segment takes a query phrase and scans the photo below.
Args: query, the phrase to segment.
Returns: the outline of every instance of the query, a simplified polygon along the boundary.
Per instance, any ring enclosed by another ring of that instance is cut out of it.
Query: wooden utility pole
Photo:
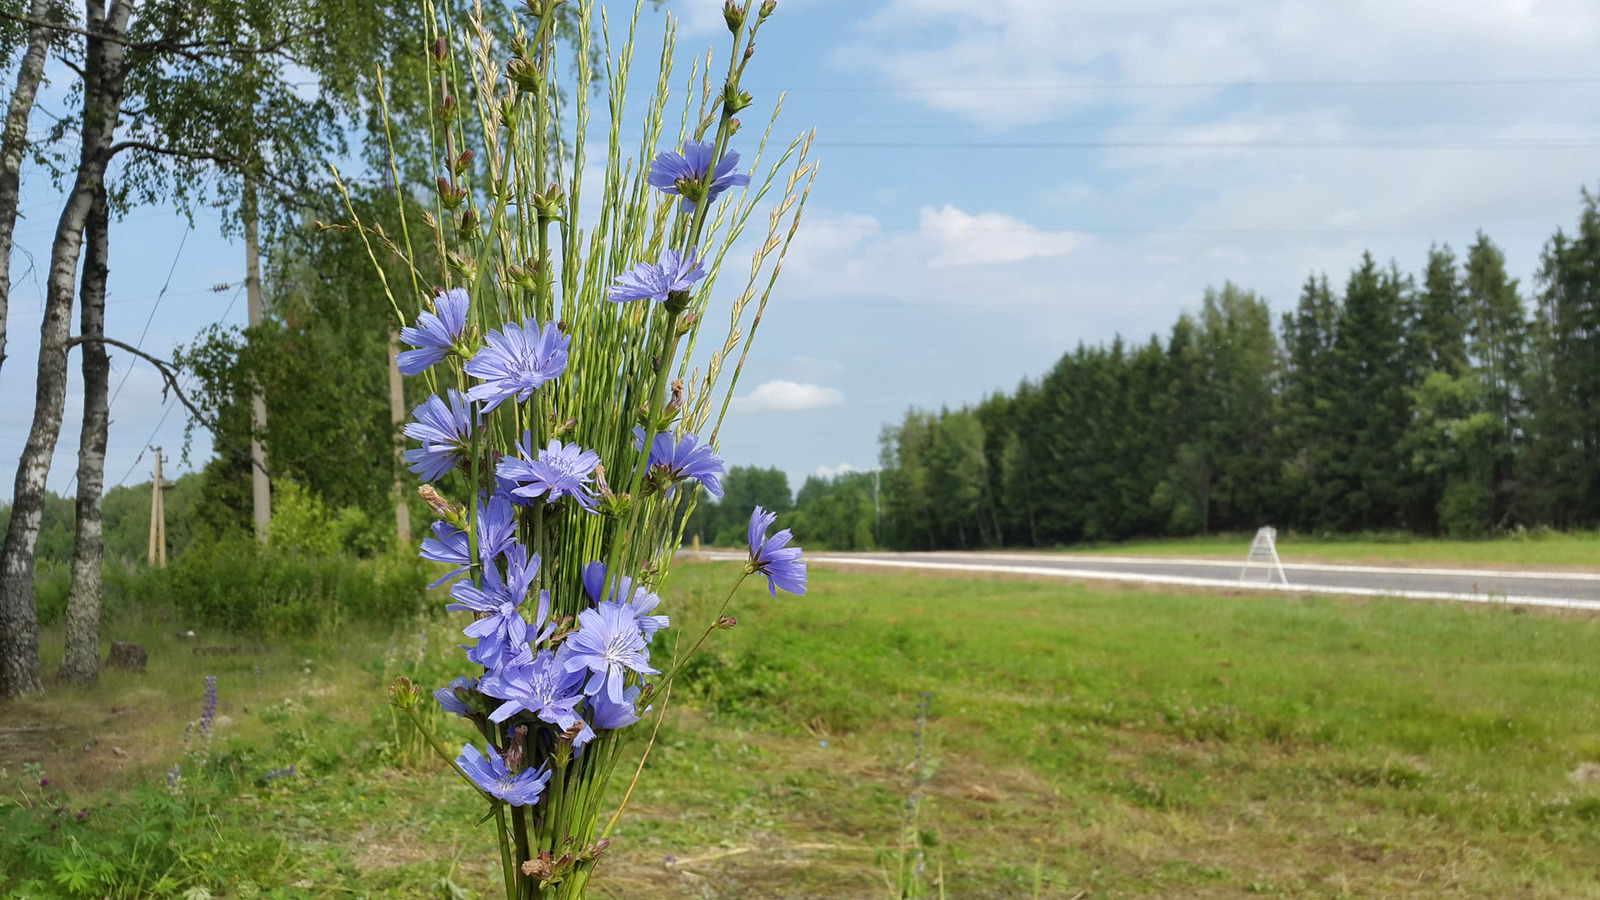
[[[260,437],[266,426],[266,409],[260,385],[256,383],[252,392],[252,418],[251,461],[253,516],[257,540],[264,544],[267,540],[271,506],[270,487],[266,471],[266,453]],[[261,288],[258,237],[257,199],[253,182],[246,180],[243,204],[246,251],[247,277],[246,284],[249,327],[256,328],[263,322],[263,301]]]
[[[403,446],[400,441],[400,430],[406,418],[406,412],[402,378],[397,363],[397,354],[400,350],[398,333],[392,330],[390,336],[389,355],[389,377],[391,420],[394,427],[394,441],[396,524],[398,542],[403,549],[411,544],[412,536],[407,498],[406,469],[404,465]]]
[[[164,498],[167,486],[164,481],[162,451],[160,447],[155,447],[155,462],[152,483],[151,514],[148,553],[148,561],[150,565],[165,568],[167,561],[167,540]]]

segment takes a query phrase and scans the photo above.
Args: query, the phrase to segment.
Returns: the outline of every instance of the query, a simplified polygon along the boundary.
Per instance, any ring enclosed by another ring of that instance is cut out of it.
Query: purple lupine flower
[[[649,614],[661,603],[661,597],[642,586],[635,590],[632,598],[623,605],[633,616],[644,640],[647,644],[652,640],[655,633],[670,626],[669,616]]]
[[[685,184],[705,184],[705,202],[711,203],[729,187],[749,185],[750,175],[736,172],[741,157],[737,151],[728,150],[720,159],[714,160],[715,143],[707,141],[686,141],[681,152],[663,151],[654,158],[648,176],[648,183],[668,194],[682,195]],[[685,197],[681,205],[684,212],[693,211],[694,203]]]
[[[166,778],[166,784],[169,789],[176,789],[180,782],[181,778],[181,771],[178,764],[173,764],[168,770]]]
[[[450,684],[435,691],[434,695],[442,708],[446,711],[462,717],[468,716],[471,711],[457,691],[471,692],[479,689],[479,680],[465,676],[460,676],[453,680]]]
[[[563,665],[568,672],[587,670],[592,673],[584,689],[586,694],[593,696],[603,689],[614,702],[621,703],[625,669],[640,674],[659,674],[658,670],[650,667],[646,645],[634,615],[623,604],[607,600],[594,608],[578,613],[579,629],[565,639],[568,655]]]
[[[749,570],[767,576],[770,594],[774,597],[778,588],[797,595],[804,595],[806,591],[807,566],[802,557],[802,548],[787,546],[792,537],[791,529],[784,528],[768,539],[765,532],[776,520],[776,513],[766,511],[759,505],[754,508],[748,528]]]
[[[486,566],[493,565],[496,559],[508,552],[515,542],[516,517],[510,498],[502,492],[497,492],[486,505],[480,499],[477,518],[479,535],[478,543],[480,558]],[[422,541],[419,556],[424,559],[457,567],[427,587],[431,589],[469,570],[471,550],[467,532],[445,522],[439,521],[431,526],[434,536]]]
[[[682,439],[675,442],[670,432],[660,432],[655,435],[650,451],[649,468],[661,472],[671,483],[690,478],[696,479],[709,494],[719,499],[724,495],[718,478],[726,471],[725,461],[708,446],[698,446],[698,436],[686,433]],[[635,448],[642,448],[645,435],[643,426],[634,426]]]
[[[585,510],[594,512],[596,502],[587,485],[600,461],[599,455],[591,450],[585,450],[575,442],[566,444],[555,438],[531,460],[526,457],[533,456],[526,441],[518,446],[523,456],[502,458],[495,475],[517,483],[510,493],[528,499],[544,496],[547,502],[554,502],[569,495]]]
[[[505,668],[485,678],[481,688],[486,695],[505,701],[489,715],[490,722],[500,723],[520,712],[531,712],[541,720],[557,726],[562,732],[582,722],[582,731],[573,746],[582,746],[594,733],[574,710],[584,697],[582,690],[584,678],[582,671],[567,672],[555,653],[542,649],[530,664]]]
[[[596,729],[611,730],[627,727],[639,721],[640,715],[637,706],[640,689],[637,685],[629,688],[624,692],[621,703],[613,703],[604,693],[589,699],[588,713]]]
[[[434,482],[458,466],[468,451],[473,428],[473,418],[470,406],[460,392],[450,388],[447,392],[448,402],[433,394],[413,411],[414,421],[405,426],[404,435],[422,442],[422,447],[405,451],[404,457],[411,471],[418,474],[424,482]]]
[[[620,275],[608,291],[608,300],[620,303],[649,299],[658,303],[665,302],[671,293],[690,290],[694,283],[704,278],[706,273],[691,249],[686,255],[670,248],[664,252],[659,263],[642,262]]]
[[[400,331],[400,340],[417,348],[397,354],[396,361],[399,371],[404,375],[417,375],[443,359],[457,344],[465,332],[469,301],[465,289],[455,288],[437,296],[433,302],[438,314],[424,310],[417,318],[415,327],[403,327]]]
[[[509,324],[503,329],[489,332],[482,349],[464,365],[465,373],[483,382],[468,390],[469,399],[485,403],[484,412],[492,410],[504,401],[515,397],[518,402],[526,401],[533,391],[562,374],[567,367],[570,338],[562,333],[555,322],[548,322],[541,329],[537,323],[530,321],[521,326]]]
[[[536,804],[550,777],[548,769],[527,769],[515,775],[508,770],[501,755],[490,745],[487,759],[473,744],[465,745],[456,761],[475,783],[487,793],[513,806],[530,806]]]
[[[201,735],[206,735],[211,729],[215,721],[218,699],[217,676],[206,676],[202,713],[199,722],[198,730]]]
[[[528,594],[540,564],[540,558],[519,545],[515,545],[506,553],[507,573],[503,578],[496,565],[484,566],[481,588],[465,580],[452,586],[451,597],[458,602],[447,604],[447,611],[469,611],[488,614],[475,620],[462,631],[466,636],[478,639],[478,656],[473,660],[492,669],[502,667],[529,643],[528,626],[518,609]],[[549,593],[541,590],[538,610],[533,626],[547,629],[532,640],[536,643],[548,636]]]

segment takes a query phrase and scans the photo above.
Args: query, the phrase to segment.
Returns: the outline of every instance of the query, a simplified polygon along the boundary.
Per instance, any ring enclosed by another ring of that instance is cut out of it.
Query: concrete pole
[[[147,563],[153,567],[156,563],[157,554],[158,518],[161,513],[161,496],[162,498],[160,467],[160,448],[156,448],[156,462],[152,477],[152,487],[148,544]]]
[[[167,561],[167,536],[165,516],[165,503],[164,499],[167,487],[164,481],[163,459],[160,448],[157,447],[155,471],[155,501],[157,510],[156,553],[158,567],[165,568]]]
[[[258,384],[252,395],[252,419],[251,462],[253,517],[257,540],[264,544],[267,540],[271,506],[270,487],[266,472],[266,453],[259,437],[266,427],[266,406]],[[256,196],[253,182],[246,181],[244,203],[247,279],[246,284],[249,327],[254,328],[260,326],[263,319],[263,303],[260,274]]]

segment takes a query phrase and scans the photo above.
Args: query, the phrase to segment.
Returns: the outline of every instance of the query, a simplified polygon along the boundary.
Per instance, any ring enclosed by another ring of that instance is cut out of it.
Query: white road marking
[[[1550,597],[1479,593],[1370,588],[1350,586],[1241,582],[1235,579],[1212,579],[1183,576],[1037,566],[1000,565],[911,558],[892,560],[819,554],[806,557],[809,562],[876,567],[1034,575],[1079,580],[1100,580],[1237,590],[1269,591],[1452,601],[1591,610],[1600,610],[1600,601]],[[1488,574],[1480,570],[1429,570],[1364,567],[1319,566],[1318,571],[1345,571],[1375,573],[1406,573],[1463,575]],[[746,560],[745,554],[701,551],[699,558],[723,561]],[[992,558],[1036,560],[1040,557],[1021,554],[972,554]],[[1523,578],[1542,578],[1552,573],[1541,572],[1509,572],[1502,575]],[[1156,560],[1125,557],[1104,559],[1119,562],[1150,563]],[[1237,568],[1239,564],[1205,561]]]

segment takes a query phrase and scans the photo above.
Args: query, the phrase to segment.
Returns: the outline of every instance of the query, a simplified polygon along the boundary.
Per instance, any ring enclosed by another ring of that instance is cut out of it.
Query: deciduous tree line
[[[1600,202],[1585,190],[1577,227],[1549,239],[1531,292],[1507,275],[1503,253],[1482,233],[1460,258],[1446,245],[1432,248],[1424,271],[1413,276],[1365,255],[1337,288],[1325,275],[1309,277],[1294,308],[1275,323],[1264,300],[1232,283],[1206,293],[1198,313],[1180,317],[1165,340],[1076,347],[1043,376],[961,410],[913,411],[882,434],[883,542],[898,548],[939,548],[1032,545],[1252,530],[1265,524],[1317,533],[1391,529],[1469,536],[1539,525],[1572,528],[1600,526]]]

